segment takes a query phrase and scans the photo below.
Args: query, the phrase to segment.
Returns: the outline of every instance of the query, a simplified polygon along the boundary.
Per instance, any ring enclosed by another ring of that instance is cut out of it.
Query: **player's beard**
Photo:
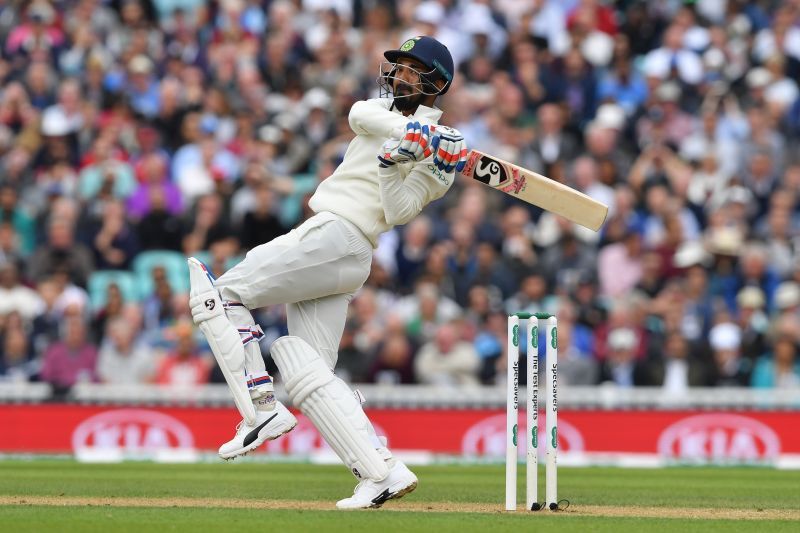
[[[414,111],[421,103],[424,96],[422,93],[416,92],[408,85],[404,84],[398,84],[394,91],[394,97],[393,104],[400,112]]]

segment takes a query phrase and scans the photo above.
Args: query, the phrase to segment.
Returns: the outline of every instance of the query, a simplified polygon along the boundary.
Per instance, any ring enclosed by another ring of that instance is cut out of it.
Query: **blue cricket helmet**
[[[427,82],[432,83],[439,80],[445,80],[445,86],[437,93],[442,94],[446,93],[452,82],[455,71],[454,62],[450,53],[446,46],[431,36],[418,36],[407,40],[396,50],[389,50],[384,52],[384,56],[388,61],[395,63],[402,57],[417,60],[428,68],[431,72],[425,76]]]

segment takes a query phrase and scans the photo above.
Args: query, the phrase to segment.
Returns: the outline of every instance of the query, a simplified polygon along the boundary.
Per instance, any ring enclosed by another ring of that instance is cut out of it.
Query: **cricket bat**
[[[519,199],[561,216],[571,221],[597,232],[605,221],[608,210],[607,206],[583,193],[539,174],[477,150],[471,150],[464,168],[461,172],[463,176],[471,178]]]

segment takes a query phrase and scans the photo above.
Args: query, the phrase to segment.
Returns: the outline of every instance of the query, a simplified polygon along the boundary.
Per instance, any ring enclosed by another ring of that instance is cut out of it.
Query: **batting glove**
[[[432,146],[437,139],[439,139],[433,162],[439,169],[447,173],[455,171],[461,171],[465,166],[467,159],[468,149],[465,141],[461,133],[456,129],[444,126],[436,126],[434,132],[434,137],[431,142]]]
[[[397,129],[393,134],[383,145],[378,155],[380,166],[385,168],[398,163],[405,163],[411,161],[420,161],[430,156],[438,145],[438,139],[432,143],[429,126],[416,122],[409,122],[403,130]]]

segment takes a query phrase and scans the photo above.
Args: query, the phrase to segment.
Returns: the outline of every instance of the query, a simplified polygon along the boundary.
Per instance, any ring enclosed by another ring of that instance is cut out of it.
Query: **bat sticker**
[[[507,173],[502,165],[491,158],[483,156],[474,171],[474,178],[490,186],[495,187],[502,186],[508,179]]]

